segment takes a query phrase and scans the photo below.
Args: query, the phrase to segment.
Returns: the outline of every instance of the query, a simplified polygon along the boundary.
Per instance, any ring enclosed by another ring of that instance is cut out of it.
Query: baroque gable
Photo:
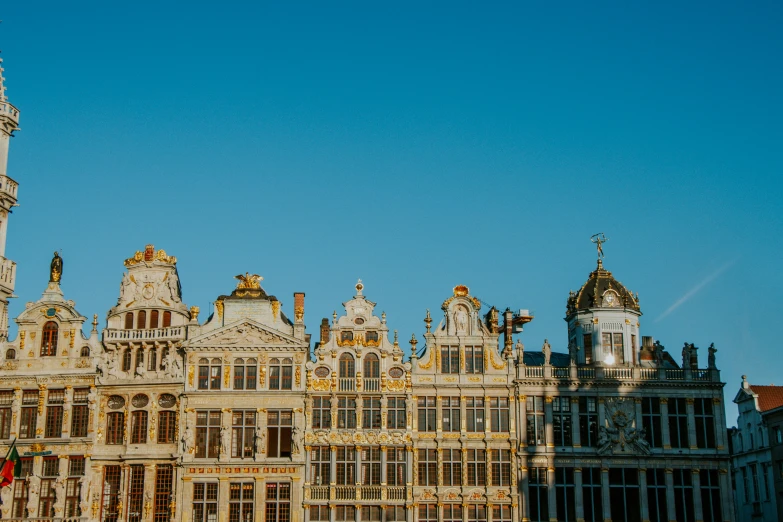
[[[183,346],[186,350],[207,349],[215,348],[224,349],[258,347],[283,348],[307,348],[309,344],[305,342],[249,319],[244,319],[194,338],[186,342]]]

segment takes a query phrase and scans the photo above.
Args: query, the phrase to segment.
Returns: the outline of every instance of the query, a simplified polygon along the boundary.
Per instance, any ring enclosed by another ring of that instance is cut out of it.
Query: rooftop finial
[[[598,264],[599,268],[603,268],[602,261],[604,256],[603,245],[609,239],[601,232],[591,236],[591,242],[595,244],[597,249],[598,260]]]
[[[361,279],[358,279],[358,281],[356,285],[355,286],[357,293],[356,295],[358,296],[362,296],[362,292],[364,287]]]

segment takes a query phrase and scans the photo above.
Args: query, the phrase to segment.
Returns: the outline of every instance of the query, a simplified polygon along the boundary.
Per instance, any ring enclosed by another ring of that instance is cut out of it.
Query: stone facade
[[[13,263],[3,257],[8,212],[16,200],[16,185],[5,173],[9,135],[17,129],[18,111],[6,101],[0,78],[0,385],[0,452],[15,442],[23,457],[22,470],[11,486],[0,490],[2,518],[115,522],[346,522],[695,521],[734,520],[722,388],[714,348],[710,346],[707,368],[699,368],[696,346],[685,344],[680,364],[659,344],[641,335],[639,299],[614,278],[601,261],[580,290],[567,298],[567,351],[555,352],[547,340],[539,351],[525,350],[519,335],[532,315],[487,307],[463,285],[455,286],[441,305],[442,316],[426,312],[423,344],[412,336],[408,358],[359,281],[343,313],[321,321],[318,342],[312,347],[305,329],[305,294],[294,292],[292,309],[264,291],[259,275],[243,274],[232,293],[216,297],[213,315],[200,323],[198,308],[183,304],[176,258],[149,245],[125,260],[117,304],[107,311],[106,328],[99,335],[96,315],[89,335],[82,334],[86,319],[63,294],[63,260],[55,253],[44,295],[17,316],[18,334],[12,341],[7,335],[7,299],[13,294]]]

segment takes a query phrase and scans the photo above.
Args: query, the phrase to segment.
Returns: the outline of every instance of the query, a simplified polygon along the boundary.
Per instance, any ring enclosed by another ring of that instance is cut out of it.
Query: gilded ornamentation
[[[198,320],[198,316],[200,312],[200,308],[197,306],[191,306],[190,309],[191,320],[193,321],[197,321]]]
[[[294,310],[294,314],[295,320],[300,323],[303,319],[304,312],[304,308],[300,306],[301,307],[295,307]]]
[[[76,336],[76,330],[74,329],[73,328],[70,332],[70,338],[69,347],[72,348],[74,347],[75,338]]]
[[[396,392],[403,391],[405,386],[404,381],[402,380],[392,380],[387,382],[387,389],[392,392]]]
[[[316,391],[329,391],[331,386],[330,380],[326,379],[316,379],[312,381],[312,389]]]
[[[23,350],[25,345],[25,341],[26,333],[25,331],[21,331],[19,332],[20,342],[20,350]]]
[[[431,349],[429,358],[427,363],[425,364],[419,363],[419,368],[422,369],[427,370],[431,368],[434,361],[433,352]]]
[[[261,289],[260,282],[264,278],[257,274],[250,274],[247,272],[243,275],[241,274],[234,276],[239,282],[236,287],[236,289]]]
[[[262,389],[265,385],[266,366],[265,368],[265,366],[261,366],[259,373],[259,380],[260,386]],[[266,363],[262,360],[262,364]]]
[[[494,350],[491,349],[487,351],[490,353],[490,357],[491,363],[493,368],[497,370],[502,370],[506,368],[506,362],[501,360],[500,364],[497,361],[496,363]]]
[[[214,302],[215,308],[215,309],[219,318],[222,318],[224,309],[224,304],[223,300],[218,300]]]
[[[229,389],[230,383],[230,365],[226,364],[224,367],[224,383],[225,389]]]
[[[193,365],[189,365],[188,370],[188,382],[189,386],[193,386],[195,370],[195,368]]]
[[[273,315],[273,321],[277,321],[279,317],[280,311],[280,302],[278,301],[272,301],[271,304]]]
[[[297,387],[301,385],[301,368],[300,366],[296,366],[295,371],[294,378],[295,376],[295,384]]]

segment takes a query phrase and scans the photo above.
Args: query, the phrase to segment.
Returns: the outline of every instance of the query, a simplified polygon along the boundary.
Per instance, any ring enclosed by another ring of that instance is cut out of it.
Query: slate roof
[[[541,352],[526,352],[524,354],[524,363],[528,366],[544,366],[544,354]],[[567,367],[570,363],[570,359],[569,354],[565,353],[551,352],[550,365],[557,367]]]
[[[763,385],[749,385],[752,392],[758,395],[758,402],[761,413],[767,411],[783,406],[783,386]]]
[[[603,264],[600,259],[596,270],[590,273],[589,277],[586,283],[581,287],[579,291],[570,295],[567,304],[567,313],[570,314],[578,310],[584,310],[604,306],[603,299],[604,293],[608,290],[612,289],[619,295],[620,305],[624,308],[640,311],[638,301],[628,289],[613,277],[612,273],[604,269]]]

